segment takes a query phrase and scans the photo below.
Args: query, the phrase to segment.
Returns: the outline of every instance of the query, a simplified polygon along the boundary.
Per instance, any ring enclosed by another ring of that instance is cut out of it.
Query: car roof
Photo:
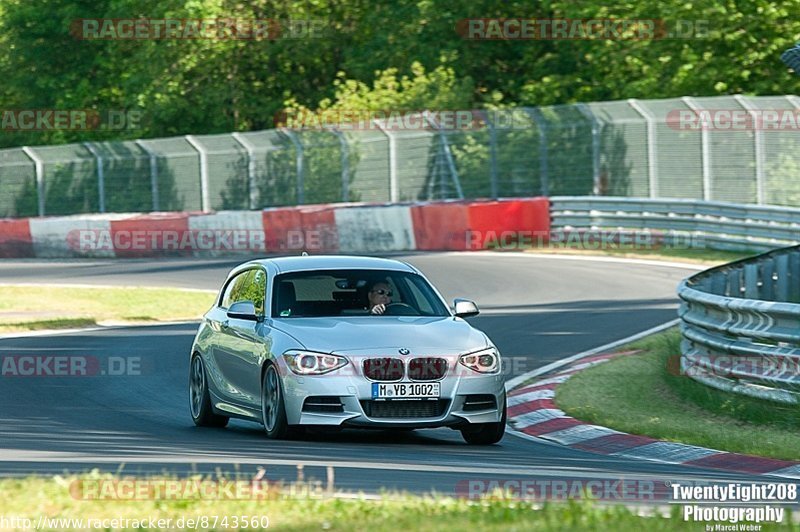
[[[336,255],[321,255],[309,256],[290,256],[260,259],[247,264],[259,263],[266,266],[272,265],[281,273],[315,270],[336,269],[374,269],[400,271],[418,273],[416,269],[405,263],[397,260],[360,256]]]

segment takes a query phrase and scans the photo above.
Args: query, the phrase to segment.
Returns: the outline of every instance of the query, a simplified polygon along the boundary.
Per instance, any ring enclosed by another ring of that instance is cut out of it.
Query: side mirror
[[[254,303],[250,301],[239,301],[231,305],[227,312],[227,317],[234,319],[240,319],[254,321],[259,321],[259,318],[256,313]]]
[[[454,299],[455,316],[463,318],[475,316],[479,314],[479,310],[475,302],[470,300],[464,299]]]

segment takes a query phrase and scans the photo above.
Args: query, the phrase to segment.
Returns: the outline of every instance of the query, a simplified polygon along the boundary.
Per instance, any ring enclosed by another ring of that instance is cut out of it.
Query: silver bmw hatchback
[[[205,314],[191,349],[189,384],[191,415],[196,425],[223,427],[231,417],[262,423],[269,438],[281,439],[297,435],[304,427],[405,429],[447,427],[459,430],[469,444],[494,444],[503,438],[506,420],[506,398],[500,353],[487,336],[463,319],[478,314],[478,308],[471,300],[455,299],[453,312],[420,271],[406,263],[387,259],[347,256],[301,256],[256,260],[238,266],[227,277],[212,308]]]

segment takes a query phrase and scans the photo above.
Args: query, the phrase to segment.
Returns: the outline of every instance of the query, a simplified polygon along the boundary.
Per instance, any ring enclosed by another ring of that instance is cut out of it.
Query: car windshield
[[[370,316],[372,307],[379,304],[384,306],[384,316],[449,316],[450,312],[423,277],[414,273],[386,270],[340,270],[332,270],[295,272],[279,275],[274,278],[272,302],[272,316],[279,318],[350,316]]]

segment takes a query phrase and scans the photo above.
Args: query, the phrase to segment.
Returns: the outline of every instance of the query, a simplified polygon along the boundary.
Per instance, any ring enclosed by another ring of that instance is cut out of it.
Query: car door
[[[224,377],[227,395],[231,401],[243,406],[260,408],[261,396],[260,368],[266,354],[267,348],[264,341],[264,328],[263,319],[265,312],[265,300],[267,276],[265,270],[259,267],[247,271],[240,282],[233,287],[230,299],[224,303],[229,307],[236,302],[249,301],[254,304],[259,321],[225,317],[221,324],[215,351],[216,362]]]

